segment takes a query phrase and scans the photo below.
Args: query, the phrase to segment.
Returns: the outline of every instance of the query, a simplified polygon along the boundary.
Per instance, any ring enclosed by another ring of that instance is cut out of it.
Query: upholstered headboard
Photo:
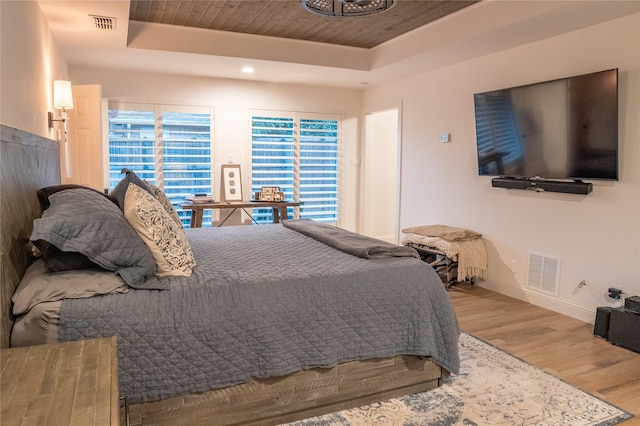
[[[36,194],[40,188],[60,184],[60,162],[59,145],[56,141],[48,139],[4,125],[0,124],[0,228],[1,232],[0,257],[1,280],[0,285],[0,348],[8,347],[10,333],[13,322],[11,310],[11,297],[31,260],[27,247],[32,229],[33,220],[41,215],[41,211]]]

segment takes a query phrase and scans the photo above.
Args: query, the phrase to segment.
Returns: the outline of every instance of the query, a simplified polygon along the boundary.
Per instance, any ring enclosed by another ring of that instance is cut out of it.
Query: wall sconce
[[[71,84],[69,81],[55,80],[53,87],[54,108],[62,110],[59,118],[55,119],[51,111],[48,112],[48,125],[51,130],[54,126],[54,121],[58,121],[63,123],[63,128],[64,134],[62,140],[59,136],[56,138],[62,145],[62,149],[64,153],[64,162],[65,175],[67,179],[71,177],[71,165],[67,134],[67,124],[68,118],[66,110],[73,108],[73,97]]]
[[[72,93],[71,82],[60,80],[55,80],[53,88],[54,108],[63,110],[61,112],[60,118],[55,119],[51,111],[48,112],[48,125],[50,129],[54,127],[53,121],[58,121],[64,123],[65,141],[66,137],[67,127],[66,122],[68,118],[66,111],[68,109],[73,109],[73,97]]]

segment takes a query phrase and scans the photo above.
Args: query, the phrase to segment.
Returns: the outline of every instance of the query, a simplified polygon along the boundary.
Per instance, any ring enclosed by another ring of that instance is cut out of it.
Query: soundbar
[[[586,195],[592,191],[592,184],[580,181],[558,181],[538,179],[522,178],[514,178],[498,177],[492,179],[492,187],[512,189],[529,190],[540,192],[555,192]]]

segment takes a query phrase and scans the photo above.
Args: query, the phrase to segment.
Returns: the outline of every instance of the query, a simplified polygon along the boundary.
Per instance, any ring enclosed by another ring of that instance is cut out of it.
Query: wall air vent
[[[93,15],[89,15],[92,20],[92,23],[95,29],[102,30],[116,30],[116,18],[112,17]]]
[[[528,279],[527,286],[531,289],[558,296],[558,288],[560,272],[560,267],[561,259],[559,258],[532,252],[529,252]]]

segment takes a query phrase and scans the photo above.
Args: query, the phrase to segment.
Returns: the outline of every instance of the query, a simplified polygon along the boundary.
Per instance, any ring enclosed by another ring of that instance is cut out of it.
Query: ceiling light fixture
[[[303,7],[312,13],[323,16],[336,17],[358,17],[374,15],[388,10],[396,4],[397,0],[301,0]]]
[[[244,73],[248,73],[246,74],[253,73],[255,71],[253,67],[249,66],[245,66],[240,70]]]

